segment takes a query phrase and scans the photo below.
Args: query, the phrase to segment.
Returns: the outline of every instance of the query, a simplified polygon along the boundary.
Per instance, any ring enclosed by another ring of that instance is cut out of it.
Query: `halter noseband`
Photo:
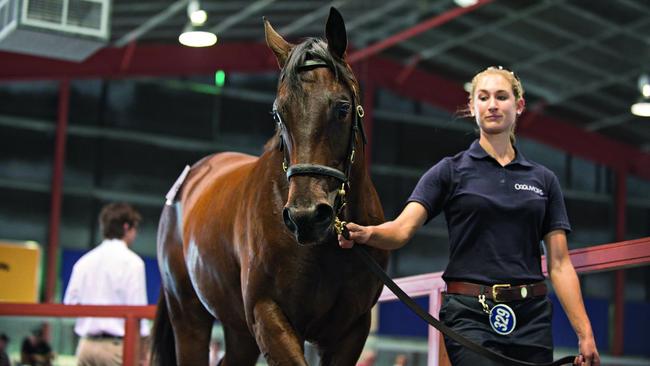
[[[355,144],[357,133],[361,134],[364,147],[367,142],[366,137],[361,118],[364,116],[364,111],[358,100],[358,96],[356,90],[352,84],[354,117],[348,150],[349,152],[346,164],[345,171],[319,164],[302,163],[289,166],[286,154],[284,151],[284,140],[281,134],[279,147],[283,154],[283,160],[282,167],[285,172],[288,180],[297,175],[316,175],[332,177],[338,180],[342,184],[337,193],[337,198],[334,209],[336,213],[335,222],[335,228],[338,234],[342,234],[345,230],[346,221],[341,221],[338,217],[346,204],[346,187],[349,191],[350,185],[349,180],[352,166],[354,162],[355,154]],[[298,71],[304,71],[311,70],[315,68],[324,67],[331,68],[328,64],[320,60],[306,60],[302,65],[298,66]],[[277,99],[273,104],[273,108],[272,113],[280,131],[286,130],[286,126],[277,108]]]

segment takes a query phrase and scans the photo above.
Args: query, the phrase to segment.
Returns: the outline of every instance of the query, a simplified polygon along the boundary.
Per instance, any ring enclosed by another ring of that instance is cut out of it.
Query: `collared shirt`
[[[515,148],[515,158],[505,166],[501,165],[484,150],[476,139],[468,149],[454,156],[445,158],[426,172],[422,177],[408,200],[422,204],[428,212],[427,222],[443,210],[447,221],[450,244],[450,259],[442,278],[448,281],[467,281],[488,284],[508,283],[512,285],[542,281],[540,242],[547,233],[560,228],[568,232],[570,228],[563,198],[557,177],[548,169],[527,159]]]
[[[75,263],[69,283],[64,296],[64,303],[72,305],[80,304],[87,305],[147,305],[147,299],[144,262],[137,254],[130,250],[124,241],[116,239],[106,239],[98,246],[84,255]],[[75,331],[79,336],[89,336],[103,334],[110,334],[116,336],[124,336],[124,318],[97,318],[80,318],[76,320]],[[146,337],[149,333],[149,328],[143,319],[141,326],[141,335]]]

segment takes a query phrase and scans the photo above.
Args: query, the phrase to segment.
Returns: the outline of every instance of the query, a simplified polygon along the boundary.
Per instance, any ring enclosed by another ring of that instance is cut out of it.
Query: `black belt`
[[[553,362],[543,363],[534,363],[515,359],[498,353],[492,350],[483,347],[464,337],[435,318],[423,309],[398,286],[383,270],[374,260],[368,252],[359,245],[355,245],[351,248],[358,254],[360,258],[371,270],[399,299],[421,318],[447,336],[469,349],[489,359],[504,365],[531,366],[553,366],[569,364],[573,364],[574,356],[567,356]]]

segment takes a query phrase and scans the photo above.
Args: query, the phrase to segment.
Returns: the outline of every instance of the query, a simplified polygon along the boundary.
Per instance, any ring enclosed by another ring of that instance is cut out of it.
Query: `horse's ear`
[[[341,59],[344,58],[347,46],[347,39],[346,30],[343,18],[339,11],[335,8],[331,6],[329,16],[326,25],[326,36],[328,43],[328,48],[331,54]]]
[[[283,68],[287,60],[290,51],[293,45],[284,40],[273,28],[270,23],[266,18],[263,18],[265,31],[265,36],[266,42],[269,48],[273,51],[275,55],[280,68]]]

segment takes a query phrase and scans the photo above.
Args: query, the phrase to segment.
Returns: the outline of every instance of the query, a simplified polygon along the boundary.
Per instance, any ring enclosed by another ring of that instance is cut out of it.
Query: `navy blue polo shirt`
[[[444,158],[423,175],[408,200],[422,204],[428,212],[427,222],[444,210],[447,223],[450,243],[450,256],[448,265],[443,275],[444,281],[466,281],[487,284],[508,283],[512,285],[542,281],[540,242],[548,232],[558,229],[571,231],[562,194],[557,177],[548,168],[528,160],[515,148],[515,159],[503,167],[482,148],[476,139],[468,149],[452,157]]]

